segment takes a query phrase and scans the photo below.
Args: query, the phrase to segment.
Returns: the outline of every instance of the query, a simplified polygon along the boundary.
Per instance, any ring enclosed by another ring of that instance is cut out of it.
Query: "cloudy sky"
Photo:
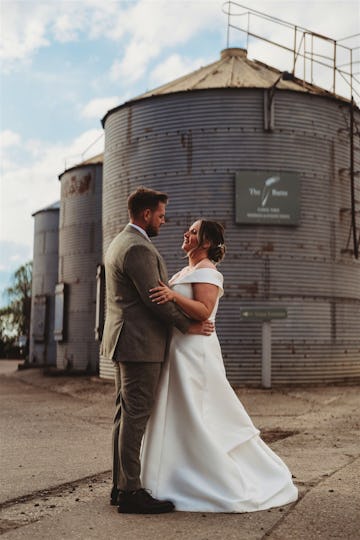
[[[135,96],[218,59],[220,51],[227,46],[227,16],[222,12],[223,0],[16,0],[0,0],[1,14],[0,145],[1,149],[0,226],[0,306],[5,301],[1,291],[9,284],[9,277],[18,266],[32,258],[33,240],[33,212],[59,200],[58,175],[70,166],[103,150],[103,132],[100,120],[109,109]],[[244,5],[338,40],[359,32],[359,0],[243,0]],[[248,47],[248,55],[284,70],[291,70],[291,58],[279,50],[251,39],[247,45],[244,33],[231,29],[229,46]],[[292,46],[292,35],[289,29],[252,16],[251,23],[254,33],[281,40],[283,44]],[[325,68],[314,81],[330,90],[332,81]],[[248,19],[243,15],[231,19],[234,25],[246,27]],[[346,84],[339,78],[337,92],[344,94],[349,91]],[[355,37],[339,43],[352,47],[359,45]],[[319,42],[319,51],[325,55],[331,53],[328,47]],[[240,14],[248,10],[233,6],[233,12]],[[347,63],[346,52],[342,51],[342,62]]]

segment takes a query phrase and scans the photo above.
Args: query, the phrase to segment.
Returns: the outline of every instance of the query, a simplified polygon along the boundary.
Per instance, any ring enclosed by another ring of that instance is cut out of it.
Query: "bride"
[[[292,481],[291,474],[284,462],[262,441],[257,430],[227,380],[218,339],[215,332],[210,336],[182,334],[175,327],[169,350],[168,358],[163,370],[156,404],[147,426],[143,441],[141,454],[142,484],[151,490],[153,496],[173,501],[177,510],[199,512],[252,512],[286,504],[297,500],[297,490]],[[223,276],[214,266],[224,258],[225,248],[222,226],[215,221],[197,220],[184,235],[182,248],[187,254],[189,264],[170,279],[170,288],[163,283],[150,291],[152,301],[159,303],[174,302],[192,319],[203,320],[215,320],[219,300],[223,293]]]

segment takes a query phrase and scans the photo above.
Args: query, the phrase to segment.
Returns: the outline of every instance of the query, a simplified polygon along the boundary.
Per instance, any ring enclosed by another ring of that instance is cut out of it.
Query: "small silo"
[[[184,264],[179,248],[183,231],[195,219],[202,216],[222,222],[226,226],[227,255],[221,266],[225,279],[225,294],[219,310],[217,327],[229,380],[235,384],[259,384],[261,380],[262,345],[262,324],[256,320],[246,319],[245,314],[257,309],[272,312],[275,308],[287,314],[287,319],[272,321],[272,382],[279,384],[360,380],[360,262],[349,248],[348,238],[351,225],[351,202],[349,168],[350,145],[349,128],[350,104],[347,100],[308,83],[292,78],[263,63],[248,59],[246,50],[234,48],[222,51],[220,60],[109,111],[103,119],[105,131],[105,154],[103,192],[103,251],[128,220],[126,204],[127,195],[140,184],[165,191],[171,196],[167,211],[168,222],[156,241],[172,273]],[[104,361],[100,367],[101,376],[111,376],[111,367]],[[359,171],[359,156],[355,147],[355,166]],[[359,110],[355,107],[355,120],[359,123]]]
[[[102,260],[102,168],[103,156],[99,155],[64,171],[59,177],[61,184],[60,219],[59,230],[59,255],[58,282],[56,290],[55,338],[57,342],[57,368],[73,371],[96,373],[98,368],[98,343],[95,339],[96,282],[97,266]]]
[[[55,286],[57,282],[58,266],[58,241],[59,215],[60,201],[53,204],[34,213],[34,238],[33,259],[32,292],[29,362],[30,366],[56,366],[56,343],[54,339]]]

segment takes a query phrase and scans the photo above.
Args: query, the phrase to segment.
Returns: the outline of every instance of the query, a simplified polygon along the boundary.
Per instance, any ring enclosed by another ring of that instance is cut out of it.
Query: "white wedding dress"
[[[167,361],[164,366],[155,408],[148,423],[141,450],[142,485],[151,491],[155,498],[173,500],[177,510],[197,512],[250,512],[287,504],[297,499],[297,490],[292,481],[291,473],[283,462],[261,439],[257,430],[227,380],[218,339],[215,332],[211,336],[185,335],[174,329]],[[217,285],[219,289],[218,299],[211,316],[214,321],[219,299],[223,293],[223,278],[221,273],[211,268],[192,269],[188,267],[172,278],[170,284],[181,294],[192,297],[192,283],[204,282]]]

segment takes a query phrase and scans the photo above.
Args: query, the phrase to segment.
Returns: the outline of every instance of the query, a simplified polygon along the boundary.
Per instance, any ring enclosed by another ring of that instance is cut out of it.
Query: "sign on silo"
[[[296,225],[299,223],[300,205],[300,181],[299,174],[295,172],[253,171],[241,171],[236,173],[235,183],[236,219],[236,223],[243,224],[265,224],[288,225]]]

